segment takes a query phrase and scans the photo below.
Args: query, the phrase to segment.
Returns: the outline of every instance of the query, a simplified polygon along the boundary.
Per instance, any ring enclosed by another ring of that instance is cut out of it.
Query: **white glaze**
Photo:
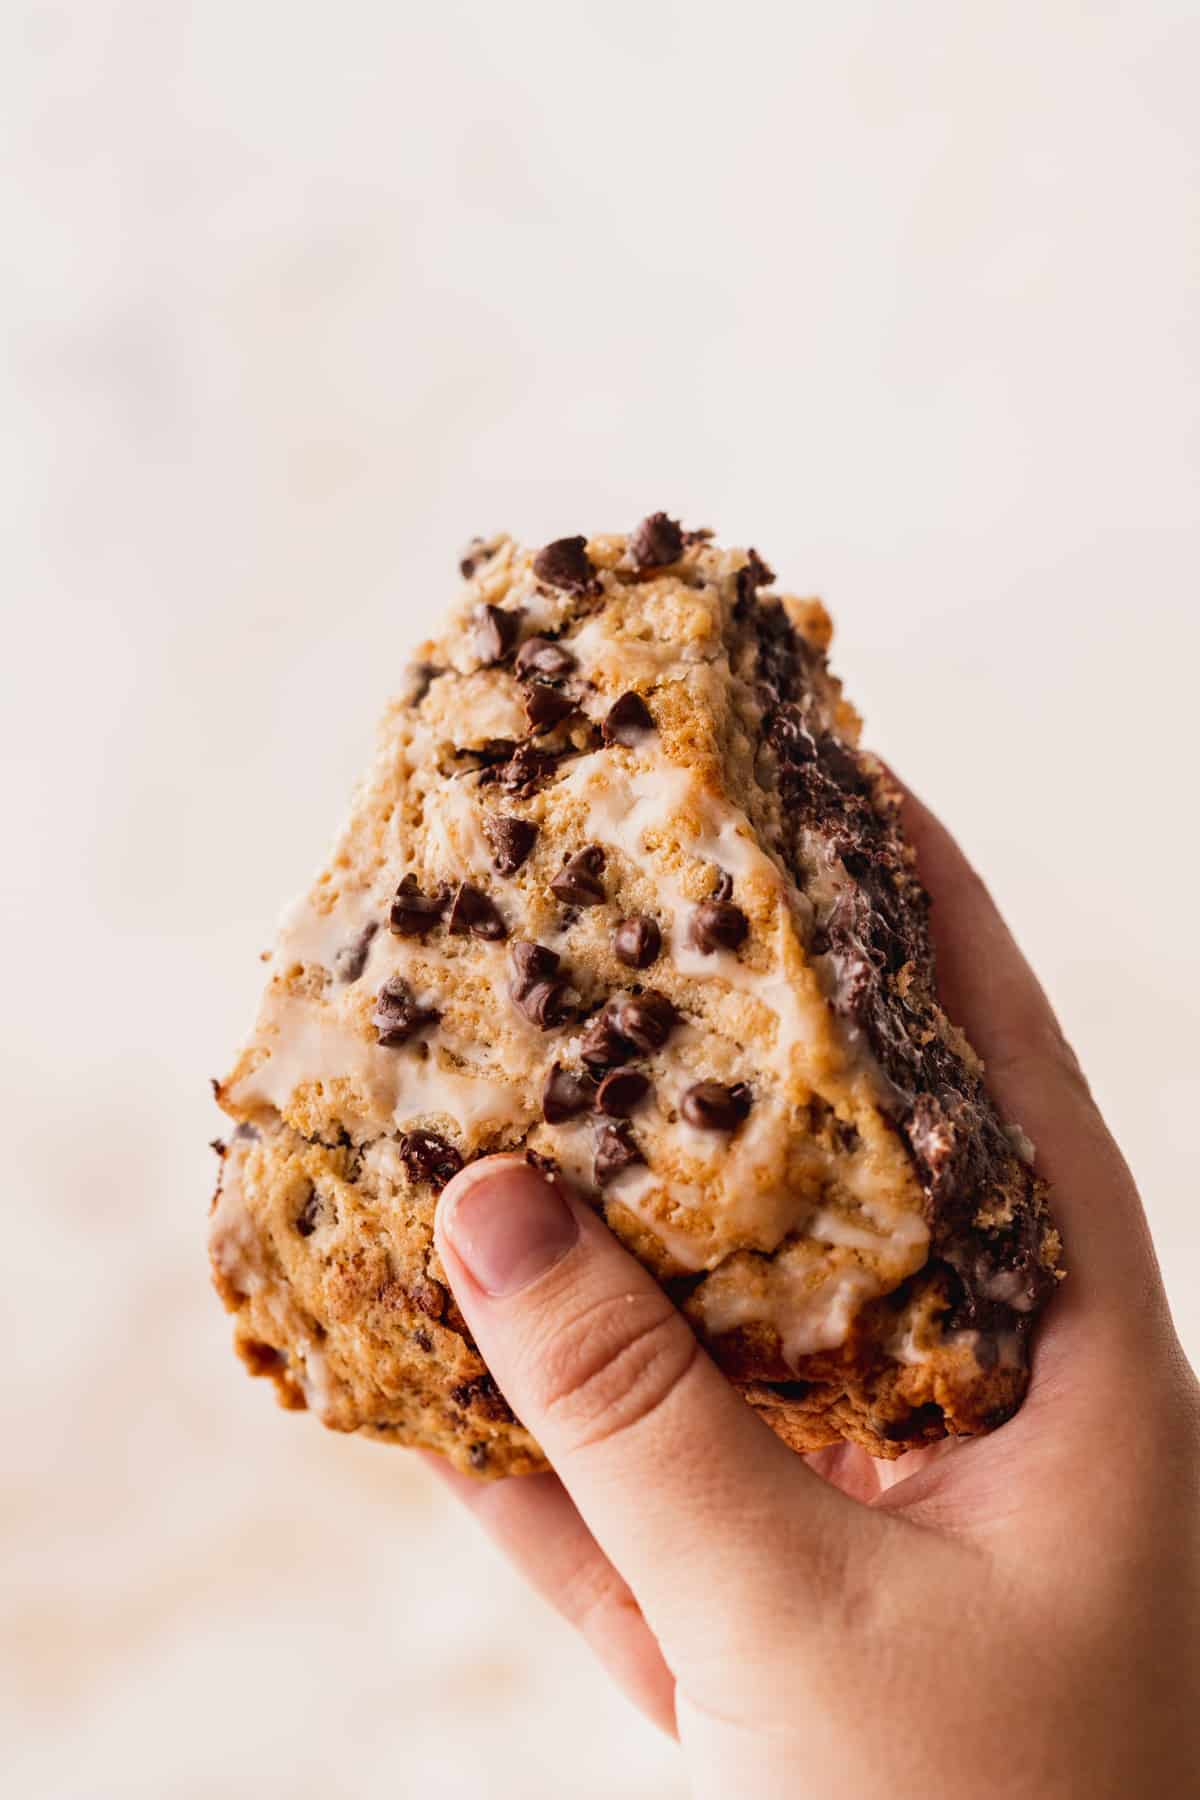
[[[885,1290],[877,1271],[852,1260],[827,1261],[802,1258],[783,1252],[767,1271],[769,1291],[765,1296],[752,1288],[742,1289],[713,1282],[701,1290],[703,1318],[710,1332],[720,1335],[744,1325],[765,1322],[776,1326],[785,1360],[795,1368],[807,1354],[841,1345],[861,1304]]]
[[[222,1161],[220,1187],[209,1223],[209,1248],[214,1265],[239,1293],[248,1296],[257,1292],[265,1285],[258,1263],[258,1233],[248,1205],[244,1186],[246,1157],[249,1149],[248,1141],[235,1138],[228,1148]]]
[[[439,880],[458,880],[489,875],[492,871],[492,852],[482,829],[482,814],[466,782],[451,780],[430,791],[425,797],[424,816],[428,845],[425,864]]]

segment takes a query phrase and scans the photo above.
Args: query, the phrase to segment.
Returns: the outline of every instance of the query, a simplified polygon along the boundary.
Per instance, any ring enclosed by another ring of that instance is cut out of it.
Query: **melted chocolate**
[[[845,870],[835,902],[817,918],[810,954],[850,1035],[866,1046],[883,1076],[884,1104],[911,1155],[926,1196],[933,1260],[943,1266],[951,1302],[945,1326],[1023,1333],[1056,1282],[1040,1258],[1045,1222],[1040,1181],[1017,1155],[980,1076],[936,1033],[933,952],[929,928],[929,900],[915,873],[890,790],[859,753],[820,728],[807,694],[825,659],[795,631],[781,604],[768,598],[755,602],[758,695],[766,710],[763,730],[776,760],[790,862],[802,887],[815,843],[826,866]],[[983,1202],[1005,1223],[981,1228],[974,1217]]]

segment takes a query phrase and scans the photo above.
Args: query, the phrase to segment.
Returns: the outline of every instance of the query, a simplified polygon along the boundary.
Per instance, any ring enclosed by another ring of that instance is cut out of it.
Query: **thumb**
[[[746,1406],[706,1354],[663,1290],[560,1179],[549,1179],[521,1158],[507,1155],[470,1164],[445,1188],[436,1217],[437,1244],[456,1298],[483,1355],[512,1408],[537,1438],[599,1543],[633,1590],[675,1671],[699,1652],[725,1657],[744,1633],[761,1655],[763,1622],[794,1632],[798,1618],[812,1624],[815,1598],[836,1584],[857,1539],[880,1532],[880,1520],[821,1481]]]

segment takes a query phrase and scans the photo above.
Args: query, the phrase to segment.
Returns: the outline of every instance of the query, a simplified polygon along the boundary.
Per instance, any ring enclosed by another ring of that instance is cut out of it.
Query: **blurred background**
[[[659,506],[761,550],[790,588],[823,594],[838,620],[837,660],[877,747],[947,816],[989,878],[1042,972],[1142,1183],[1185,1343],[1200,1355],[1195,1115],[1200,1102],[1195,713],[1200,634],[1199,15],[1192,0],[970,7],[647,0],[285,4],[278,0],[99,0],[87,5],[9,3],[0,19],[4,208],[4,645],[5,1239],[1,1732],[8,1793],[43,1800],[99,1796],[673,1796],[682,1792],[672,1748],[638,1720],[411,1459],[281,1413],[230,1357],[228,1323],[208,1289],[203,1236],[219,1120],[207,1092],[252,1016],[275,913],[318,864],[407,653],[455,590],[459,545],[502,526],[528,539],[628,526]]]

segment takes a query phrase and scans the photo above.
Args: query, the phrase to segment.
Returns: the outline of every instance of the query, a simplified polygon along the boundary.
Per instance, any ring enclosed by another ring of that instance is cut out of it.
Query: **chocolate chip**
[[[401,704],[411,707],[417,707],[425,697],[434,679],[444,671],[431,664],[420,662],[408,664],[403,673],[399,694]]]
[[[758,587],[770,585],[776,579],[773,572],[752,548],[748,553],[748,561],[738,572],[736,577],[737,611],[742,614],[753,601]]]
[[[602,724],[602,734],[606,744],[618,743],[632,748],[656,728],[654,720],[644,700],[637,692],[627,691],[613,704]]]
[[[688,1088],[681,1098],[680,1107],[684,1118],[693,1125],[706,1130],[732,1131],[748,1116],[752,1098],[748,1087],[743,1082],[730,1087],[714,1081],[701,1081]]]
[[[567,981],[556,974],[559,964],[559,956],[545,946],[527,941],[519,941],[511,947],[510,957],[513,973],[510,990],[514,1002],[531,1021],[541,1029],[550,1029],[565,1022],[571,1015],[571,1008],[566,998]]]
[[[532,1150],[527,1149],[524,1153],[524,1158],[527,1164],[540,1172],[552,1183],[557,1181],[561,1176],[561,1168],[558,1162],[553,1158]]]
[[[553,587],[575,594],[585,594],[593,589],[595,569],[587,555],[587,539],[580,535],[554,540],[539,551],[533,561],[533,570],[538,579]]]
[[[725,900],[709,899],[700,903],[692,914],[689,933],[692,944],[704,954],[711,954],[720,949],[736,950],[746,938],[749,927],[747,916],[739,907]]]
[[[432,1352],[433,1342],[429,1332],[419,1328],[413,1332],[412,1336],[414,1342],[422,1352],[427,1353]]]
[[[727,871],[718,868],[715,872],[716,878],[710,897],[718,901],[727,901],[732,898],[734,884],[731,876]]]
[[[559,680],[575,668],[575,659],[572,653],[561,644],[542,636],[532,636],[522,644],[515,665],[518,675],[524,677],[538,677],[550,681]]]
[[[630,538],[628,548],[630,558],[639,570],[662,567],[672,564],[680,559],[684,546],[683,532],[678,522],[671,519],[663,512],[656,512],[643,519]]]
[[[476,536],[471,539],[459,562],[460,572],[465,579],[470,579],[481,565],[490,559],[503,541],[499,538],[489,540]]]
[[[504,610],[486,602],[478,608],[475,615],[475,645],[482,662],[487,666],[503,661],[515,649],[523,616],[523,609]]]
[[[393,934],[402,937],[425,937],[441,919],[446,903],[445,893],[428,896],[419,888],[415,876],[409,872],[400,882],[389,914],[389,928]]]
[[[542,1030],[552,1029],[568,1021],[572,1015],[572,1009],[566,997],[568,984],[562,979],[536,983],[517,1000],[523,1013]]]
[[[591,845],[572,856],[550,883],[551,892],[559,899],[569,905],[586,908],[604,903],[606,896],[602,876],[606,861],[604,849],[597,845]]]
[[[434,1321],[439,1321],[443,1318],[449,1299],[448,1291],[440,1282],[418,1275],[411,1280],[404,1289],[405,1298],[414,1306]],[[425,1348],[432,1347],[426,1343]]]
[[[588,1022],[580,1039],[580,1056],[591,1069],[601,1071],[631,1060],[635,1053],[634,1046],[616,1029],[610,1002]]]
[[[526,940],[517,940],[510,947],[510,960],[514,974],[514,993],[522,992],[538,981],[552,978],[558,970],[560,959],[558,954],[544,945]]]
[[[596,1110],[611,1117],[627,1117],[645,1100],[651,1089],[650,1079],[643,1072],[633,1069],[617,1069],[605,1077],[601,1083],[595,1099]]]
[[[558,757],[553,751],[542,749],[532,743],[526,742],[519,745],[505,762],[486,768],[481,775],[481,783],[497,782],[504,791],[515,797],[527,798],[537,791],[543,780],[556,768]]]
[[[656,960],[661,950],[661,931],[656,921],[648,915],[635,915],[622,920],[614,933],[613,947],[616,958],[627,966],[643,970]]]
[[[471,1467],[477,1471],[481,1471],[488,1466],[489,1458],[489,1448],[484,1442],[473,1442],[468,1448],[468,1456]]]
[[[491,1419],[513,1422],[514,1416],[494,1379],[490,1374],[485,1373],[465,1382],[457,1385],[450,1390],[450,1400],[461,1408],[482,1414]]]
[[[543,1119],[549,1124],[558,1124],[589,1110],[595,1101],[597,1091],[596,1082],[587,1073],[564,1070],[556,1061],[549,1071],[543,1088],[542,1099]]]
[[[407,985],[400,977],[393,976],[377,992],[373,1021],[378,1033],[378,1042],[385,1047],[397,1047],[405,1043],[420,1030],[437,1022],[442,1017],[438,1009],[420,1006]]]
[[[482,828],[493,851],[493,865],[500,875],[510,876],[520,868],[530,854],[538,834],[538,827],[531,822],[507,815],[493,814],[485,818]]]
[[[304,1238],[311,1236],[319,1224],[322,1212],[322,1200],[314,1186],[310,1188],[302,1208],[294,1221],[295,1230]]]
[[[333,959],[333,973],[338,980],[344,983],[352,983],[360,977],[365,967],[371,943],[378,929],[377,921],[369,921],[360,933],[337,951]]]
[[[507,926],[496,905],[483,891],[466,882],[459,885],[450,903],[446,921],[448,931],[455,935],[469,934],[488,941],[498,941],[507,937]]]
[[[454,748],[451,752],[451,761],[465,766],[453,771],[451,778],[477,773],[488,774],[511,758],[517,746],[514,739],[489,739],[480,744]]]
[[[530,729],[535,732],[547,731],[578,709],[574,699],[559,689],[540,681],[530,682],[525,693],[525,710]]]
[[[678,1013],[667,996],[653,989],[649,989],[640,995],[620,995],[608,1004],[615,1030],[639,1050],[649,1053],[662,1049],[678,1022]]]
[[[605,1123],[596,1132],[594,1155],[594,1178],[597,1185],[605,1186],[627,1168],[645,1160],[628,1124],[623,1122],[617,1124]]]
[[[412,1181],[427,1183],[439,1190],[463,1167],[463,1158],[457,1149],[438,1134],[423,1129],[402,1133],[399,1142],[399,1155]]]

